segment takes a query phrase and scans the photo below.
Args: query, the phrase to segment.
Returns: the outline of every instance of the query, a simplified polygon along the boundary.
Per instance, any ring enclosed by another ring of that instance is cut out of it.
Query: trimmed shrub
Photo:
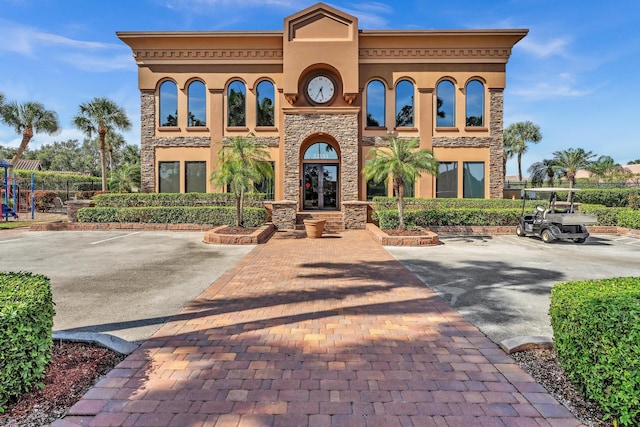
[[[50,281],[45,276],[25,273],[0,272],[0,412],[4,412],[7,403],[10,399],[18,396],[35,386],[43,387],[42,380],[52,355],[52,332],[54,309]]]
[[[629,195],[628,204],[629,208],[635,210],[640,210],[640,195]]]
[[[235,225],[236,219],[236,208],[221,206],[203,206],[199,207],[178,206],[174,207],[135,207],[123,208],[105,207],[83,208],[78,211],[78,222],[135,222],[144,223],[189,224],[228,225]],[[263,208],[248,208],[243,209],[244,226],[249,227],[255,227],[263,225],[266,221],[267,211]]]
[[[42,212],[47,210],[53,205],[55,197],[59,194],[55,191],[50,191],[34,191],[33,196],[34,194],[34,203],[35,209]]]
[[[188,206],[192,207],[201,206],[236,206],[236,201],[235,196],[230,193],[112,193],[96,195],[93,199],[96,207],[113,207],[117,208],[134,207],[165,207]],[[245,194],[244,207],[263,207],[264,194],[258,193]]]
[[[633,229],[640,229],[640,210],[620,210],[618,213],[618,226]]]
[[[585,396],[598,402],[610,417],[616,418],[621,426],[640,426],[640,277],[569,282],[556,285],[552,288],[550,309],[551,323],[554,333],[554,344],[561,364],[567,375]]]
[[[522,209],[522,200],[516,199],[467,199],[445,198],[405,198],[405,208],[408,210],[457,208],[466,209],[487,209],[518,208]],[[397,203],[395,198],[387,197],[374,197],[373,202],[373,210],[392,210],[397,209]],[[543,202],[539,200],[527,200],[525,203],[525,211],[528,209],[534,209],[536,205]]]
[[[405,211],[405,220],[407,227],[452,226],[480,225],[493,226],[508,226],[517,224],[519,218],[522,212],[521,209],[474,209],[468,208],[466,209],[429,209],[411,210]],[[397,210],[383,210],[378,212],[380,228],[385,229],[394,229],[398,227],[399,223],[398,214]]]
[[[574,201],[578,203],[603,205],[607,207],[627,207],[629,204],[629,196],[633,195],[638,196],[640,193],[640,189],[636,188],[619,188],[617,189],[584,189],[574,194]],[[567,193],[558,193],[558,197],[566,201]]]
[[[586,214],[596,215],[598,218],[598,225],[605,226],[614,226],[618,225],[618,214],[623,208],[609,208],[602,205],[593,205],[585,204],[581,205],[579,211]]]

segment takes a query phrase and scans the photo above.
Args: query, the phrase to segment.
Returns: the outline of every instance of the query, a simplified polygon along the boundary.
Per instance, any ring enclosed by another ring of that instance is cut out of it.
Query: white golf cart
[[[584,243],[589,235],[585,225],[597,223],[597,216],[575,213],[573,199],[570,204],[557,201],[557,192],[576,192],[581,190],[575,189],[548,187],[550,188],[534,188],[522,190],[523,210],[516,229],[516,235],[522,237],[534,235],[541,238],[546,244],[558,239],[566,239],[578,243]],[[547,207],[538,204],[535,212],[526,214],[524,212],[526,199],[536,199],[536,192],[549,193],[549,202]]]

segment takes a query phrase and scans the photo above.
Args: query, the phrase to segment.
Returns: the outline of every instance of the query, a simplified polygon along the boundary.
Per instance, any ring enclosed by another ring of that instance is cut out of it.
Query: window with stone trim
[[[180,161],[161,161],[158,165],[158,175],[159,179],[158,184],[159,184],[158,193],[180,193]]]
[[[177,87],[176,83],[170,80],[166,80],[160,85],[159,92],[159,117],[158,124],[162,127],[173,127],[178,126],[178,110]]]
[[[465,89],[466,109],[466,120],[465,125],[468,127],[483,127],[485,123],[484,117],[485,103],[485,95],[484,84],[478,80],[475,79],[468,82]]]
[[[485,198],[485,162],[463,162],[463,198]]]
[[[458,162],[440,162],[438,167],[439,171],[436,181],[436,198],[458,198]]]
[[[270,127],[275,126],[275,91],[273,83],[267,80],[263,80],[257,85],[256,94],[256,126],[261,126]]]
[[[196,80],[189,84],[187,92],[188,92],[188,127],[206,127],[206,86],[202,81]]]
[[[227,126],[232,127],[246,127],[246,88],[243,82],[238,80],[234,80],[229,84],[227,94],[227,109],[228,113],[227,120]]]
[[[414,127],[414,86],[412,82],[408,80],[402,80],[397,83],[395,90],[396,100],[396,127]]]
[[[438,83],[436,91],[436,127],[455,127],[455,86],[453,82],[449,80],[443,80]]]
[[[386,89],[384,83],[379,80],[373,80],[367,85],[366,94],[367,99],[366,104],[366,127],[385,127],[385,115],[386,93]]]
[[[206,188],[207,177],[206,170],[206,161],[185,161],[185,192],[190,193],[194,192],[199,193],[206,193]]]

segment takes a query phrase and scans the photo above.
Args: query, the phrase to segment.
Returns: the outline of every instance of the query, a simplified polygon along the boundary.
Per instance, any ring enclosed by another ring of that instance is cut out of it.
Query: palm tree
[[[419,148],[419,139],[397,139],[392,137],[388,139],[389,147],[375,148],[371,151],[372,158],[367,161],[363,170],[366,179],[379,183],[391,176],[396,196],[399,218],[399,229],[404,230],[406,226],[404,220],[404,187],[406,183],[413,183],[418,175],[425,172],[434,175],[438,174],[438,163],[431,150]]]
[[[211,182],[224,187],[228,186],[236,198],[236,226],[243,227],[244,194],[253,187],[253,182],[259,182],[266,178],[273,178],[273,169],[269,161],[268,146],[258,143],[251,137],[233,137],[227,145],[223,145],[218,154],[218,169],[211,176]]]
[[[8,125],[13,127],[17,133],[22,134],[22,141],[11,163],[15,165],[22,156],[33,136],[37,133],[42,132],[51,135],[58,132],[59,126],[57,114],[51,110],[46,110],[43,104],[36,102],[28,102],[24,104],[19,104],[16,102],[12,102],[1,107],[1,115],[2,121]]]
[[[591,176],[595,176],[596,178],[605,180],[605,181],[614,179],[621,176],[625,174],[625,169],[619,164],[615,163],[614,159],[609,156],[603,155],[596,160],[592,162],[587,169],[590,172]]]
[[[512,158],[516,153],[513,146],[509,144],[513,141],[507,141],[505,138],[503,145],[503,182],[505,181],[506,175],[506,171],[507,167],[506,167],[508,159]]]
[[[545,179],[547,180],[549,187],[553,187],[555,178],[559,175],[558,172],[559,172],[553,159],[543,159],[542,161],[534,163],[528,168],[528,172],[533,185],[540,185],[544,183]]]
[[[593,161],[591,160],[595,155],[590,151],[586,152],[581,148],[575,149],[571,148],[563,151],[557,151],[553,153],[554,157],[553,161],[556,163],[556,169],[566,176],[569,182],[569,188],[573,188],[575,184],[575,177],[578,170],[587,169]],[[573,193],[569,191],[569,198],[568,202],[572,204],[573,198]]]
[[[140,164],[128,164],[128,163],[121,166],[116,173],[112,173],[110,176],[110,190],[122,193],[130,193],[135,188],[140,188],[141,178],[141,168]]]
[[[523,122],[517,122],[510,125],[504,130],[504,140],[505,145],[509,146],[517,156],[518,168],[518,175],[519,181],[523,181],[522,174],[522,168],[521,164],[522,156],[528,149],[528,143],[537,143],[541,141],[542,135],[539,127],[528,120]]]
[[[124,109],[123,109],[107,98],[95,98],[89,102],[81,104],[77,115],[72,119],[75,126],[87,135],[90,140],[94,133],[98,134],[100,142],[100,149],[102,180],[102,191],[107,191],[106,154],[106,138],[107,132],[115,128],[124,131],[130,130],[131,124]]]
[[[121,134],[111,131],[106,133],[105,144],[108,149],[109,173],[113,174],[115,169],[114,156],[114,149],[118,151],[127,143],[124,138]]]

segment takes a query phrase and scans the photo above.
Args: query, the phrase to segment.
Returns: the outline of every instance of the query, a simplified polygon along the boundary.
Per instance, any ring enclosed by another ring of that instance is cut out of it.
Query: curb
[[[519,336],[501,341],[499,344],[500,348],[504,350],[507,354],[511,354],[515,352],[537,349],[553,349],[553,338],[549,336]]]
[[[75,342],[96,344],[121,354],[125,355],[129,355],[139,347],[139,343],[130,342],[115,336],[108,334],[85,332],[73,332],[57,331],[52,333],[53,340],[58,340],[70,342]]]

